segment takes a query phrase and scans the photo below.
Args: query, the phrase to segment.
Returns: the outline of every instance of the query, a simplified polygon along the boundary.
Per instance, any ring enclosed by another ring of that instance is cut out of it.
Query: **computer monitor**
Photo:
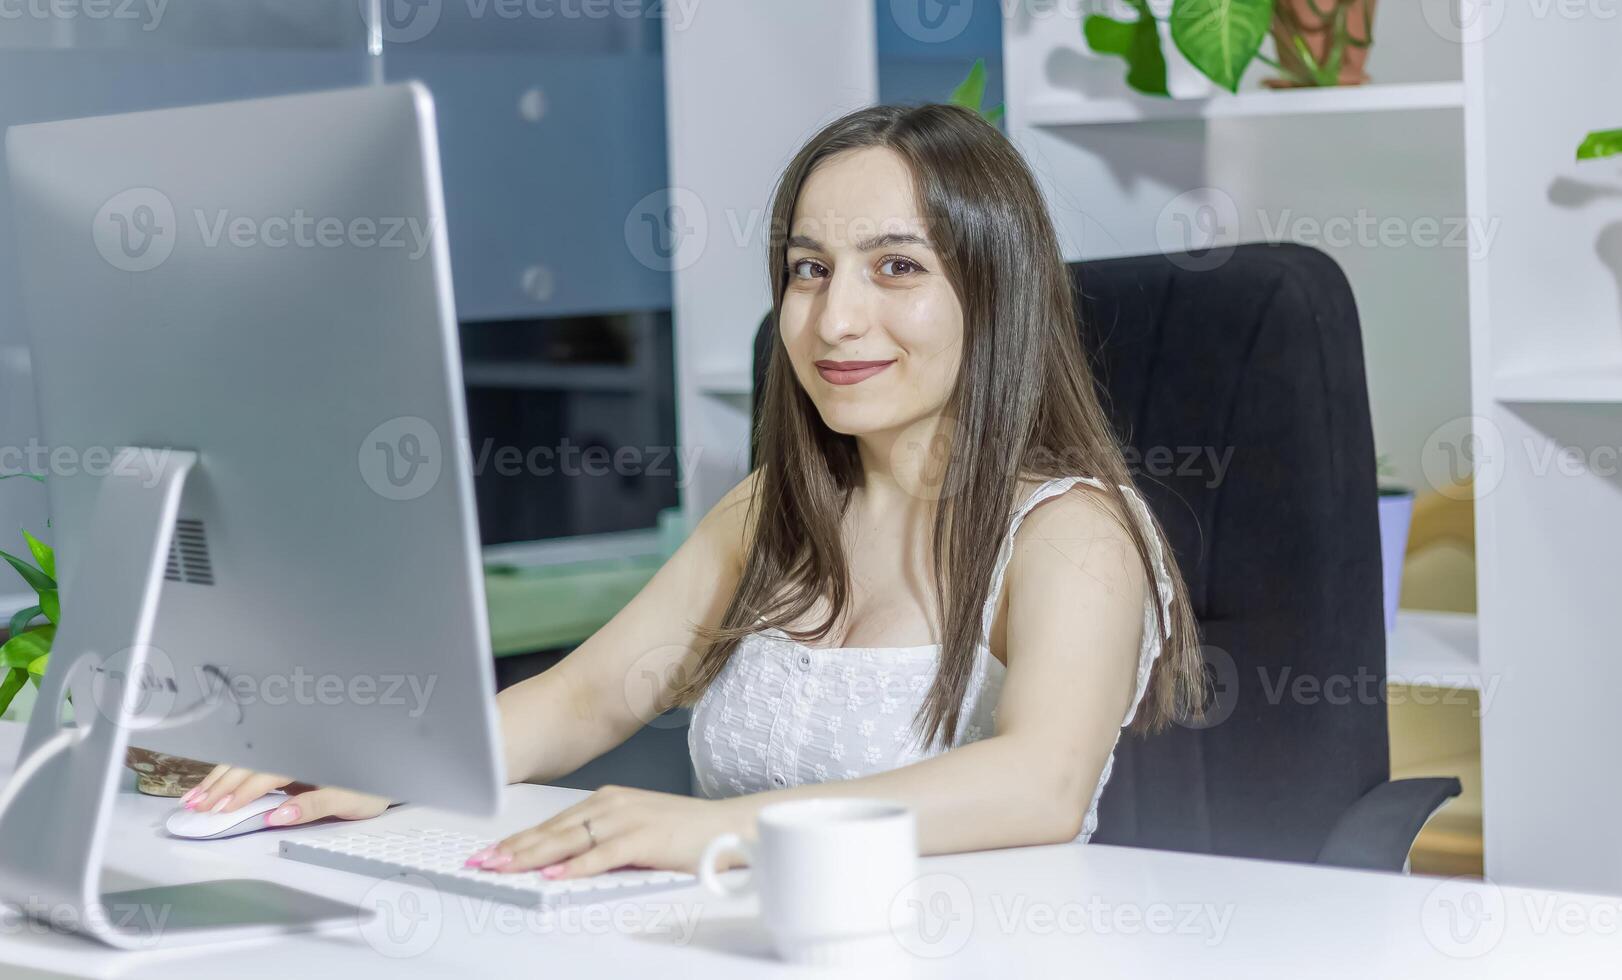
[[[0,802],[0,898],[59,906],[97,903],[103,833],[126,744],[477,814],[494,814],[504,782],[432,101],[424,87],[411,83],[12,127],[7,148],[55,535],[63,618],[14,777]],[[355,919],[355,909],[266,884],[257,891],[206,884],[150,892],[167,906],[165,942],[261,933]],[[104,923],[83,929],[116,946],[149,945],[155,937]],[[59,704],[71,689],[74,726],[63,728]]]

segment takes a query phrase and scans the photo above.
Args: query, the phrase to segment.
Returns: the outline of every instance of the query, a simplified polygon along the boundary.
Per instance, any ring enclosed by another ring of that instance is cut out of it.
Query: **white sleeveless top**
[[[725,666],[693,708],[687,739],[700,793],[716,798],[870,775],[904,766],[946,751],[944,746],[919,747],[911,725],[934,680],[940,646],[815,648],[796,642],[774,627],[742,638]],[[995,731],[996,712],[1006,669],[990,652],[988,641],[1014,539],[1022,520],[1040,503],[1083,483],[1102,489],[1101,480],[1067,476],[1042,483],[1014,512],[996,563],[954,747],[987,737]],[[1156,598],[1168,615],[1173,591],[1159,537],[1152,533],[1146,504],[1133,487],[1122,486],[1148,542],[1155,569],[1157,594],[1146,597],[1135,693],[1121,726],[1129,725],[1149,683],[1151,667],[1169,633],[1156,629]],[[1113,745],[1076,842],[1086,842],[1097,828],[1097,802],[1113,768]]]

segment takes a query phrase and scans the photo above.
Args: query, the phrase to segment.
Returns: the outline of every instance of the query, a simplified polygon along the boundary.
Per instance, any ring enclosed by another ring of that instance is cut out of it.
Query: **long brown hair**
[[[1119,486],[1133,481],[1100,403],[1080,343],[1071,285],[1041,194],[1021,156],[998,130],[975,113],[954,105],[872,106],[839,118],[815,135],[788,164],[774,195],[767,266],[777,324],[787,280],[787,239],[801,189],[814,168],[836,154],[871,147],[889,148],[908,163],[928,234],[962,307],[964,328],[961,368],[943,414],[954,422],[942,432],[950,440],[932,530],[933,580],[943,624],[939,669],[914,725],[926,741],[953,744],[982,629],[981,617],[1022,477],[1084,475],[1101,480],[1118,516],[1136,513]],[[704,631],[710,642],[677,700],[691,704],[716,677],[743,636],[772,626],[803,642],[825,637],[852,598],[840,527],[850,494],[863,476],[854,437],[830,430],[796,378],[780,335],[775,330],[754,436],[759,473],[750,513],[751,537],[739,584],[718,627]],[[1174,585],[1169,624],[1156,601],[1156,624],[1170,630],[1132,729],[1154,731],[1178,715],[1198,717],[1205,681],[1196,626],[1185,586],[1168,546],[1163,554]],[[1136,546],[1152,598],[1156,580],[1147,543],[1135,520],[1121,522]],[[821,599],[828,600],[828,617],[809,631],[788,629]]]

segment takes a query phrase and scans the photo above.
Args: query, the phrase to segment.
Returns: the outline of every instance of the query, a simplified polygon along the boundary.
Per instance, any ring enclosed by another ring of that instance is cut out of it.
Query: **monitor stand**
[[[198,460],[192,451],[121,448],[99,491],[82,539],[87,545],[76,571],[72,603],[55,636],[52,655],[26,730],[16,768],[0,793],[0,899],[56,929],[81,933],[118,948],[135,949],[260,937],[365,923],[374,912],[267,881],[235,879],[164,885],[106,893],[100,891],[103,853],[131,728],[157,727],[137,714],[167,557],[184,484]],[[62,708],[71,690],[75,719],[71,726],[62,723]],[[188,718],[163,719],[163,728]]]

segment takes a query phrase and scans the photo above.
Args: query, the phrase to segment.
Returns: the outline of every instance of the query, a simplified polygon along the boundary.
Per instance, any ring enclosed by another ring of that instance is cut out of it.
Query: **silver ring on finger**
[[[582,821],[582,828],[586,831],[591,847],[595,847],[599,844],[591,827],[591,820],[588,818]]]

